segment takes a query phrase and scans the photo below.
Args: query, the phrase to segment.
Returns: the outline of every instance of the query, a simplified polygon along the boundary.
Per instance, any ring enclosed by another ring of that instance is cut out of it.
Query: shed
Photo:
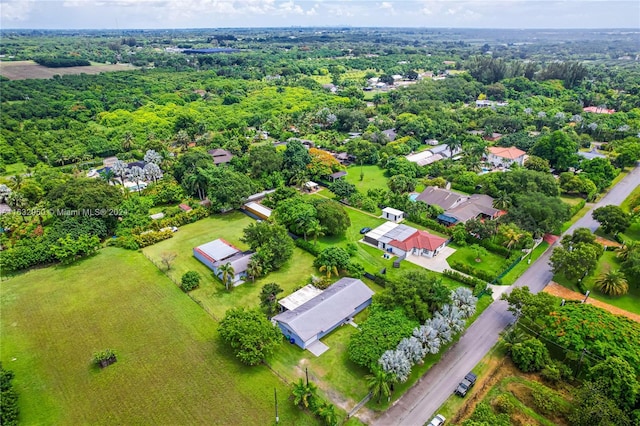
[[[256,202],[250,202],[243,205],[243,209],[248,212],[260,219],[267,220],[271,215],[272,211],[271,209]]]
[[[339,280],[321,293],[293,309],[275,316],[272,320],[277,325],[288,340],[304,349],[328,334],[337,327],[348,322],[371,303],[374,292],[359,279],[345,277]]]
[[[404,216],[404,212],[400,210],[389,207],[387,207],[382,210],[382,217],[390,221],[398,223],[399,222],[403,220]]]
[[[304,190],[307,192],[311,193],[316,191],[319,190],[319,185],[316,183],[312,181],[307,181],[303,186]]]
[[[348,174],[347,173],[346,171],[339,171],[329,175],[329,179],[331,182],[335,182],[337,180],[341,179]]]

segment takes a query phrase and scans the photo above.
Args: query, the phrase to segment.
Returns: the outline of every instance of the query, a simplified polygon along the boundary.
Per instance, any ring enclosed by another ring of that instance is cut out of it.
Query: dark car
[[[454,393],[462,397],[466,396],[469,389],[476,383],[477,377],[474,373],[470,372],[465,377],[460,383],[456,389]]]
[[[370,227],[365,227],[360,230],[360,234],[365,234],[372,230],[371,229]]]

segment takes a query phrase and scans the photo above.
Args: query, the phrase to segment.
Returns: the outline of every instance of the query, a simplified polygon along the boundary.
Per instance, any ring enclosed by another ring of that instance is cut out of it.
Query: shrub
[[[572,217],[576,214],[585,206],[587,200],[581,199],[578,203],[572,206],[571,206],[569,211],[570,217]]]
[[[492,282],[496,277],[496,275],[487,272],[483,270],[476,269],[471,266],[461,262],[454,261],[450,263],[451,267],[466,274],[474,276],[488,282]]]
[[[486,288],[486,282],[475,277],[470,276],[462,274],[459,272],[448,269],[443,271],[443,275],[455,280],[459,282],[470,286],[474,288],[485,286],[483,287]]]
[[[515,404],[511,399],[508,394],[502,394],[493,399],[493,403],[495,410],[499,413],[511,414],[515,409]]]
[[[295,240],[295,245],[300,248],[317,257],[320,253],[321,250],[315,245],[309,241],[305,241],[304,239],[300,238],[299,238]]]
[[[355,262],[350,262],[350,263],[347,268],[347,271],[350,277],[356,278],[360,278],[364,275],[365,271],[364,267],[359,263]]]
[[[165,230],[163,231],[146,231],[145,233],[138,235],[134,235],[133,238],[140,248],[143,248],[154,244],[172,237],[174,232],[170,230]]]
[[[18,399],[18,395],[13,387],[12,381],[14,377],[14,373],[3,368],[0,362],[0,424],[2,425],[11,426],[18,425],[19,412]]]
[[[189,271],[182,275],[181,282],[181,288],[184,292],[188,292],[194,289],[199,287],[199,283],[201,278],[197,271]]]
[[[478,297],[481,293],[485,292],[490,295],[492,294],[492,290],[488,287],[488,283],[484,282],[481,283],[483,284],[479,284],[475,286],[473,293],[474,296]]]
[[[93,353],[93,361],[95,365],[101,368],[104,368],[116,362],[117,361],[116,352],[111,349],[106,349],[99,352]]]
[[[133,236],[129,235],[127,236],[121,236],[113,240],[110,240],[114,243],[108,242],[109,245],[114,245],[114,246],[130,250],[138,250],[140,247]]]
[[[530,338],[522,342],[514,344],[511,350],[511,356],[514,363],[522,372],[537,372],[542,370],[546,366],[549,361],[549,352],[545,345],[539,340],[535,338]]]
[[[532,391],[532,395],[535,407],[541,414],[545,415],[553,413],[560,411],[561,407],[556,396],[554,392],[544,387],[537,387]]]

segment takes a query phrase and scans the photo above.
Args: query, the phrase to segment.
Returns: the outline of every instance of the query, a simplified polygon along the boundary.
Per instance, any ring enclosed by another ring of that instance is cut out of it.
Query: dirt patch
[[[39,79],[48,79],[56,75],[87,74],[98,74],[104,72],[108,72],[130,70],[134,70],[138,68],[128,64],[101,64],[86,66],[71,67],[51,68],[45,67],[38,64],[33,61],[18,61],[12,62],[0,61],[0,74],[10,80]]]
[[[597,242],[606,247],[614,247],[619,248],[623,246],[619,243],[605,238],[598,236],[596,236],[596,242]]]
[[[551,282],[545,287],[544,292],[569,300],[583,300],[585,296],[582,294],[566,288],[554,282]],[[587,303],[599,307],[612,313],[615,315],[621,315],[640,323],[640,315],[632,313],[617,307],[592,298],[588,298]]]

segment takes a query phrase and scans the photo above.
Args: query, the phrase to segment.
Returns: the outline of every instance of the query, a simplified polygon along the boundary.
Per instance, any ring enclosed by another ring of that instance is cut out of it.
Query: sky
[[[316,26],[462,28],[631,28],[640,30],[640,0],[393,0],[381,1],[359,0],[0,0],[0,28],[59,29],[117,29],[267,27]]]

